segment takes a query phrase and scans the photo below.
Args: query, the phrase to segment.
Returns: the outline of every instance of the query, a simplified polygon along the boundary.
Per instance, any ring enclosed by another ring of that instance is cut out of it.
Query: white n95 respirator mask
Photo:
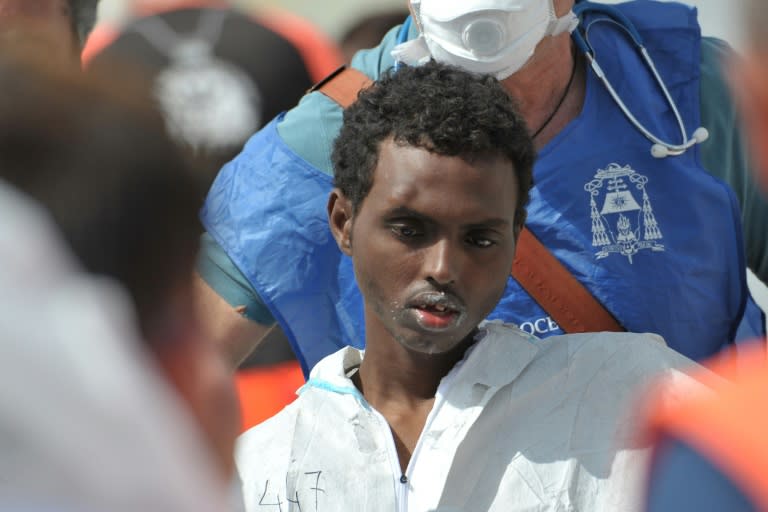
[[[524,66],[532,56],[537,45],[545,37],[573,31],[579,22],[572,11],[560,18],[556,17],[552,0],[409,0],[414,20],[421,33],[419,38],[396,46],[391,53],[395,59],[409,65],[420,65],[433,58],[438,62],[455,65],[471,72],[492,74],[499,79],[506,78]]]

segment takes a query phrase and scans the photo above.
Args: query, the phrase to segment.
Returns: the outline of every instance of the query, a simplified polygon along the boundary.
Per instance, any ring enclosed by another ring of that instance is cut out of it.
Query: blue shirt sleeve
[[[276,323],[270,312],[243,274],[235,265],[222,248],[207,232],[201,236],[200,249],[197,262],[197,271],[204,281],[219,295],[233,307],[245,306],[244,316],[250,320],[268,326]]]

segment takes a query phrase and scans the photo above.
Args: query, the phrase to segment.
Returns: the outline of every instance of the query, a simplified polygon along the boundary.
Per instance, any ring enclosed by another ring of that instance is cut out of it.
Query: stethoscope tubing
[[[591,69],[605,87],[612,99],[632,125],[653,144],[651,151],[654,157],[678,156],[683,154],[692,147],[708,138],[708,131],[703,127],[696,130],[692,137],[688,136],[684,122],[677,106],[644,44],[641,35],[631,20],[613,6],[591,2],[587,0],[578,0],[573,10],[580,20],[580,25],[570,34],[579,51],[584,54]],[[681,135],[682,143],[678,144],[667,142],[650,132],[630,110],[620,97],[596,59],[595,54],[588,41],[588,31],[594,23],[607,21],[628,35],[648,68],[671,110],[675,118]],[[412,17],[408,16],[398,33],[397,44],[406,43],[413,21]],[[605,15],[589,23],[582,29],[583,15],[588,12]],[[394,70],[397,70],[400,63],[396,61]]]
[[[681,115],[677,106],[659,73],[636,28],[630,20],[614,7],[586,1],[575,4],[574,11],[581,20],[586,12],[592,12],[602,14],[607,17],[590,22],[582,31],[578,26],[572,34],[572,38],[577,47],[586,57],[591,68],[606,88],[613,100],[632,124],[639,131],[649,140],[660,147],[652,150],[657,157],[656,152],[661,156],[673,156],[680,155],[700,141],[697,137],[689,138]],[[594,23],[607,20],[628,35],[643,59],[671,110],[674,116],[681,134],[682,144],[676,144],[664,141],[652,133],[634,116],[613,87],[610,81],[596,60],[594,52],[589,44],[587,35],[589,30]]]

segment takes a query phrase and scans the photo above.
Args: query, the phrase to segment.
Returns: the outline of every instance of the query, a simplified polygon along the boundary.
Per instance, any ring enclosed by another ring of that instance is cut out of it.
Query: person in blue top
[[[538,154],[526,227],[627,331],[660,333],[671,347],[698,361],[736,340],[739,328],[746,335],[759,331],[763,315],[751,303],[745,281],[746,261],[762,280],[768,277],[765,230],[758,224],[767,207],[753,184],[719,61],[730,51],[723,42],[701,36],[695,10],[684,5],[640,0],[613,7],[574,0],[503,1],[475,0],[410,0],[412,21],[391,30],[377,48],[358,53],[351,65],[372,79],[396,65],[419,65],[432,59],[498,77],[516,101],[533,137]],[[315,91],[253,136],[239,156],[221,170],[209,193],[200,216],[206,229],[200,261],[198,294],[213,334],[236,363],[276,324],[286,333],[306,373],[318,360],[345,345],[363,347],[362,306],[349,261],[336,247],[325,222],[325,202],[331,186],[331,145],[341,126],[342,108],[325,95]],[[488,318],[512,322],[539,338],[563,333],[555,321],[511,276],[501,302]]]

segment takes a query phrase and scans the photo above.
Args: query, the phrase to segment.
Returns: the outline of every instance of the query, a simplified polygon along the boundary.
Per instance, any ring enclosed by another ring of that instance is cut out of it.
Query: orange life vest
[[[296,392],[304,383],[304,378],[299,363],[295,360],[268,366],[247,368],[239,370],[236,375],[236,384],[240,402],[242,422],[241,427],[243,432],[276,414],[296,398]]]
[[[742,345],[738,359],[731,353],[716,359],[706,366],[716,374],[726,379],[720,380],[710,374],[699,375],[700,379],[713,388],[715,393],[673,408],[658,405],[650,411],[648,432],[653,440],[672,438],[686,443],[715,465],[753,501],[759,510],[768,510],[768,362],[764,343],[756,343],[745,350]]]

